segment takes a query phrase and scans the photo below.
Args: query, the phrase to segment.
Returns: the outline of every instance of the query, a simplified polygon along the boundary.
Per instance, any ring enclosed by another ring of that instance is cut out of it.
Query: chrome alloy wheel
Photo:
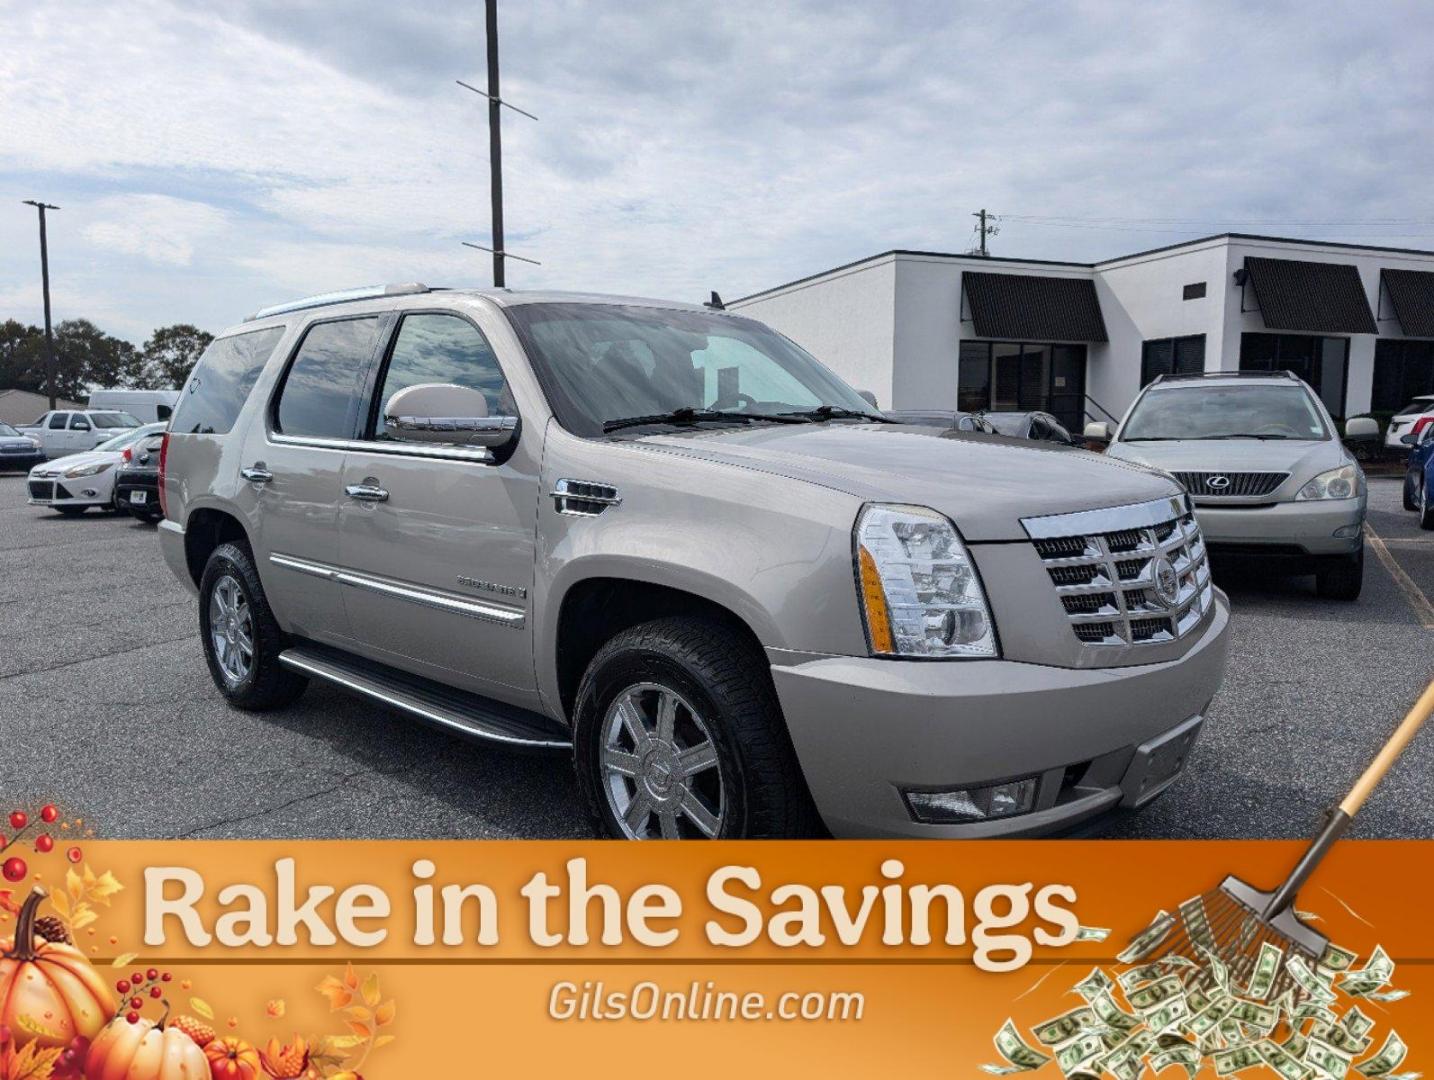
[[[215,658],[227,683],[234,687],[248,677],[254,665],[254,642],[253,623],[248,604],[236,579],[226,573],[216,581],[211,592],[208,615],[211,644]]]
[[[691,705],[671,689],[654,683],[638,683],[619,692],[605,714],[601,732],[601,784],[608,807],[626,837],[636,839],[715,838],[721,834],[726,808],[717,748],[705,721]]]

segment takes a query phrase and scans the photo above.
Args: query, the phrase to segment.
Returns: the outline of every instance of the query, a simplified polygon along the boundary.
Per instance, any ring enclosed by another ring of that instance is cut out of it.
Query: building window
[[[1084,415],[1086,345],[977,341],[963,341],[960,346],[958,369],[958,408],[963,411],[1049,411],[1068,427],[1080,428]]]
[[[1142,349],[1141,386],[1148,385],[1156,376],[1177,374],[1181,375],[1202,373],[1204,369],[1205,347],[1205,336],[1201,334],[1172,338],[1156,339],[1143,342]]]
[[[1371,411],[1393,413],[1401,408],[1414,397],[1434,393],[1434,341],[1407,340],[1383,338],[1376,341],[1373,376]]]
[[[1345,412],[1349,338],[1291,334],[1245,333],[1241,336],[1240,371],[1290,371],[1308,383],[1320,397],[1332,416],[1343,419]]]
[[[1186,284],[1183,288],[1183,299],[1187,301],[1206,297],[1206,282],[1201,282]]]

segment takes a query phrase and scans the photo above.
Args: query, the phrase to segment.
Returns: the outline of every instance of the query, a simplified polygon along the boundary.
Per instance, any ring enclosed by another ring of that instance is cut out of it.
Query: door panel
[[[350,635],[367,655],[401,668],[516,703],[526,703],[536,694],[529,599],[534,575],[537,476],[524,454],[501,466],[353,448],[347,453],[341,487],[362,486],[387,492],[383,502],[344,497],[338,514],[339,562],[351,576],[342,591]]]

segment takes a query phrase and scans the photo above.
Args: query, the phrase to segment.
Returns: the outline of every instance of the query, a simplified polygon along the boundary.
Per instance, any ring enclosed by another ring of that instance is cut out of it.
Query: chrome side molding
[[[398,583],[360,572],[273,552],[268,558],[271,564],[303,574],[329,580],[341,585],[377,593],[454,614],[516,629],[524,627],[527,613],[523,608],[457,597],[415,585]]]

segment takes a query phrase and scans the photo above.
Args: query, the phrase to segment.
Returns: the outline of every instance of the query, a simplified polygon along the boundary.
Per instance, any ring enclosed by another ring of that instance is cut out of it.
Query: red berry
[[[159,971],[155,968],[151,968],[147,970],[146,975],[147,980],[153,981],[159,978]]]
[[[116,989],[119,994],[123,995],[128,993],[130,989],[130,984],[128,980],[124,979],[120,979],[116,984]]]
[[[41,808],[40,816],[42,820],[47,823],[53,823],[58,819],[59,815],[57,807],[52,804],[47,804]]]
[[[162,988],[158,986],[151,987],[150,994],[151,998],[158,999],[162,996]]]
[[[131,975],[131,983],[137,986],[144,981],[142,972],[137,971]]]
[[[68,849],[66,853],[67,859],[72,863],[79,863],[83,857],[81,849],[76,846]]]
[[[131,998],[129,1003],[132,1009],[139,1009],[143,1007],[144,1002],[142,997],[138,996]]]
[[[28,867],[25,861],[18,857],[11,857],[5,861],[0,869],[5,879],[11,882],[18,882],[24,879],[28,872]]]
[[[37,852],[44,853],[50,852],[54,846],[53,838],[46,834],[42,834],[35,839],[34,846]]]
[[[172,974],[169,972],[164,972],[161,977],[162,982],[170,982],[172,979]]]
[[[16,830],[24,829],[28,823],[28,817],[25,812],[18,810],[12,812],[9,816],[9,820],[12,828]]]
[[[126,1014],[126,1021],[131,1024],[137,1024],[140,1018],[139,1012],[131,1011]]]

